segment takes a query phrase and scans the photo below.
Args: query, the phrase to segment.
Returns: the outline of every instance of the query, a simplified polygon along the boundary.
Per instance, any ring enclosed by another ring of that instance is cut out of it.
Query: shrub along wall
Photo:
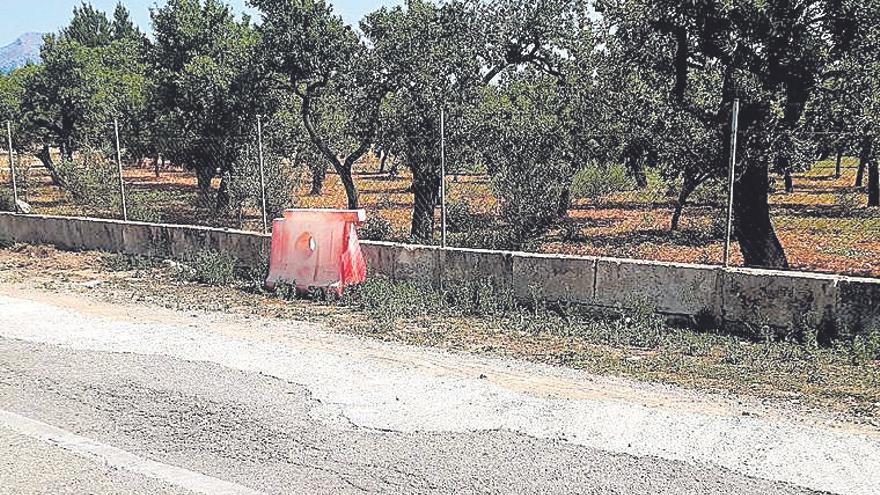
[[[605,308],[623,308],[649,303],[660,313],[697,322],[714,321],[756,330],[763,326],[798,329],[817,326],[825,336],[860,334],[880,326],[880,280],[855,278],[823,274],[745,269],[725,269],[715,266],[667,263],[620,259],[532,254],[481,250],[453,249],[363,241],[363,247],[370,271],[393,279],[440,287],[446,284],[489,280],[512,291],[520,299],[573,303]],[[233,255],[246,265],[255,266],[266,262],[271,237],[265,235],[232,230],[80,218],[56,217],[0,213],[0,243],[50,244],[66,250],[100,250],[120,253],[178,258],[199,250],[213,249]]]

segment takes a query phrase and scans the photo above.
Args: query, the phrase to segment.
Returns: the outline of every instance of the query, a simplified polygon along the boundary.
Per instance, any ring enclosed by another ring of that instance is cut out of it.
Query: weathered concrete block
[[[67,219],[55,217],[44,217],[39,220],[40,229],[39,238],[28,242],[36,242],[53,245],[58,248],[64,250],[78,250],[82,249],[83,243],[81,232],[81,226],[83,222],[81,219]]]
[[[548,301],[593,304],[595,297],[596,258],[558,256],[554,255],[526,254],[517,253],[512,255],[512,267],[514,296],[521,300],[530,301],[535,299]]]
[[[447,249],[440,252],[441,276],[444,284],[485,282],[501,287],[513,288],[513,253],[498,251],[463,249]]]
[[[838,296],[835,321],[838,332],[843,335],[851,335],[866,334],[874,330],[880,331],[880,280],[848,278],[842,278],[838,284]]]
[[[392,243],[372,241],[361,241],[361,247],[367,266],[369,275],[378,275],[390,278],[394,278],[394,268],[398,246]]]
[[[751,269],[732,269],[725,272],[723,278],[724,319],[728,322],[754,325],[767,325],[778,328],[795,328],[807,326],[823,329],[833,324],[838,288],[838,277],[822,274],[785,272]]]
[[[33,216],[15,215],[9,213],[0,217],[0,241],[55,245],[61,249],[80,249],[82,242],[80,231],[81,219],[31,215]]]
[[[110,220],[98,220],[84,219],[78,223],[82,242],[82,249],[91,250],[98,250],[115,253],[124,253],[124,223]]]
[[[643,302],[650,304],[660,313],[685,316],[709,315],[714,316],[720,314],[720,300],[719,295],[721,271],[719,267],[603,258],[597,258],[596,263],[596,284],[595,301],[597,305],[608,307],[626,307]]]
[[[149,224],[149,233],[150,245],[145,248],[147,252],[142,254],[149,256],[168,258],[172,257],[171,240],[171,231],[174,228],[165,225]]]
[[[154,240],[155,230],[150,224],[133,222],[122,225],[122,230],[123,246],[122,251],[128,254],[147,256],[159,256]]]
[[[242,263],[248,266],[256,266],[262,264],[268,263],[269,255],[269,249],[264,241],[268,238],[271,243],[271,238],[262,234],[234,231],[211,231],[208,236],[214,238],[213,242],[217,249],[233,256]]]
[[[217,246],[211,242],[214,239],[209,239],[207,231],[198,229],[181,227],[170,229],[169,244],[172,258],[182,259],[190,256],[196,251],[217,249]]]
[[[43,243],[43,234],[45,218],[40,216],[26,217],[17,215],[11,217],[9,228],[13,231],[11,237],[14,242],[39,244]]]
[[[427,246],[420,246],[398,245],[394,254],[393,280],[412,282],[416,284],[436,287],[439,285],[441,260],[442,251],[438,248]]]
[[[17,221],[17,217],[10,213],[0,212],[0,244],[11,244],[15,242],[15,236]]]
[[[384,275],[397,280],[435,286],[445,283],[488,281],[509,286],[519,298],[583,303],[606,307],[625,307],[644,299],[662,313],[692,317],[708,313],[734,324],[796,328],[808,325],[818,326],[821,331],[847,335],[864,333],[880,327],[880,280],[849,278],[831,275],[744,269],[722,270],[718,267],[602,258],[574,257],[460,249],[443,250],[437,247],[363,241],[362,247],[371,273]],[[82,249],[179,258],[199,250],[212,249],[226,252],[253,266],[264,262],[270,250],[271,236],[246,232],[186,226],[148,224],[107,220],[0,213],[0,242],[13,243],[53,244],[64,249]]]

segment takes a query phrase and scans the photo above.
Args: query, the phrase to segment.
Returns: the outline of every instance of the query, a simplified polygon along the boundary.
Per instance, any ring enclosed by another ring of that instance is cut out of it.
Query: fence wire
[[[361,238],[440,245],[442,236],[442,214],[445,210],[447,244],[452,247],[522,250],[532,252],[613,257],[717,265],[723,264],[728,212],[726,162],[709,175],[663,166],[676,156],[588,160],[570,169],[493,169],[451,151],[445,175],[377,149],[354,163],[352,174],[359,206],[367,210],[368,221],[360,230]],[[255,121],[253,131],[213,138],[165,137],[160,149],[135,149],[124,126],[119,130],[128,216],[132,220],[262,230],[264,199],[269,220],[288,208],[347,208],[351,191],[345,187],[345,177],[318,154],[295,145],[280,149],[271,138],[261,147]],[[869,188],[876,166],[859,158],[859,135],[825,132],[791,135],[791,142],[851,143],[845,146],[805,146],[789,162],[768,164],[765,183],[748,183],[744,178],[749,156],[741,156],[735,170],[735,188],[767,188],[767,207],[736,212],[730,262],[731,266],[756,265],[747,244],[783,257],[762,261],[794,269],[880,277],[880,207],[869,206]],[[18,195],[33,213],[122,218],[112,123],[96,135],[83,137],[71,160],[55,148],[51,154],[52,172],[38,156],[38,150],[14,149]],[[0,154],[0,210],[14,210],[8,152],[6,145]],[[180,163],[195,156],[209,157],[209,178],[200,180],[195,170]],[[743,147],[756,137],[742,133]],[[265,133],[272,133],[271,122],[265,122]]]

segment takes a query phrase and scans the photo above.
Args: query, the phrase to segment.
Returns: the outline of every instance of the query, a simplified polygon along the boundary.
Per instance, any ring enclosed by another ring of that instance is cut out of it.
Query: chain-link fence
[[[587,161],[569,169],[515,167],[497,171],[452,152],[444,162],[441,150],[419,162],[431,165],[426,170],[413,166],[408,159],[377,149],[355,162],[350,173],[359,205],[369,213],[360,235],[368,239],[440,245],[455,247],[522,250],[531,252],[598,256],[719,265],[724,263],[730,211],[728,155],[712,174],[688,169],[671,157],[654,156],[649,152],[608,162]],[[252,130],[216,138],[165,137],[160,150],[128,150],[123,125],[118,149],[112,123],[69,156],[55,148],[42,157],[39,149],[13,150],[17,191],[13,192],[9,149],[0,154],[0,209],[15,210],[14,194],[34,213],[99,217],[262,230],[264,213],[270,221],[285,208],[346,208],[352,190],[345,187],[346,177],[318,155],[266,145],[255,121]],[[734,166],[734,207],[729,264],[787,266],[794,269],[880,277],[880,207],[869,206],[869,192],[876,187],[876,165],[860,156],[859,136],[829,133],[820,140],[798,134],[792,141],[832,143],[803,149],[797,159],[748,174],[747,156]],[[206,157],[202,170],[180,167],[182,160]],[[742,143],[755,137],[740,132]],[[119,163],[123,165],[120,184]]]

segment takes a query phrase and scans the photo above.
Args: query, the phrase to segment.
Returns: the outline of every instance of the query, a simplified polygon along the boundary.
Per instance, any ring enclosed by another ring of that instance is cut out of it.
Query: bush
[[[14,203],[14,199],[12,193],[8,191],[4,190],[0,190],[0,211],[7,212],[15,212],[16,210]]]
[[[159,223],[163,222],[164,218],[161,207],[169,202],[169,194],[157,191],[148,191],[146,192],[134,192],[128,195],[127,200],[127,204],[128,216],[130,220],[151,223]]]
[[[632,189],[634,185],[628,176],[626,168],[622,165],[616,164],[604,167],[597,164],[589,164],[575,174],[572,185],[572,197],[578,199],[599,200],[611,194]]]
[[[465,201],[457,201],[448,201],[446,205],[446,218],[447,228],[449,232],[467,232],[474,228],[474,217],[470,209],[470,205]]]
[[[396,236],[394,230],[391,224],[388,220],[377,214],[374,216],[370,216],[365,223],[358,228],[358,237],[365,240],[382,241],[387,241],[392,239]]]
[[[111,208],[118,204],[118,179],[116,168],[107,162],[101,162],[89,164],[82,164],[72,161],[64,160],[56,166],[57,172],[64,184],[65,191],[74,203],[81,206],[90,206],[98,208]]]
[[[724,182],[713,180],[704,183],[695,189],[688,200],[689,204],[714,206],[718,207],[725,206],[727,202],[729,188]]]
[[[243,208],[252,207],[261,212],[262,208],[262,197],[258,147],[254,144],[248,144],[244,148],[239,158],[234,165],[232,172],[227,175],[229,183],[230,209],[240,212]],[[268,222],[281,215],[285,209],[293,205],[294,173],[295,166],[280,156],[264,149],[264,175],[267,215]],[[251,142],[256,143],[256,136]]]
[[[561,161],[548,158],[542,161],[513,163],[493,176],[493,188],[501,206],[502,222],[520,238],[525,239],[541,233],[556,222],[568,209],[567,199],[569,190],[567,165]]]
[[[859,366],[875,360],[880,360],[880,330],[873,329],[866,335],[861,335],[855,336],[850,344],[849,354],[852,364]]]
[[[228,285],[236,280],[236,269],[239,261],[233,256],[216,250],[204,250],[191,253],[183,258],[188,261],[178,269],[177,277],[185,280],[210,285]]]

